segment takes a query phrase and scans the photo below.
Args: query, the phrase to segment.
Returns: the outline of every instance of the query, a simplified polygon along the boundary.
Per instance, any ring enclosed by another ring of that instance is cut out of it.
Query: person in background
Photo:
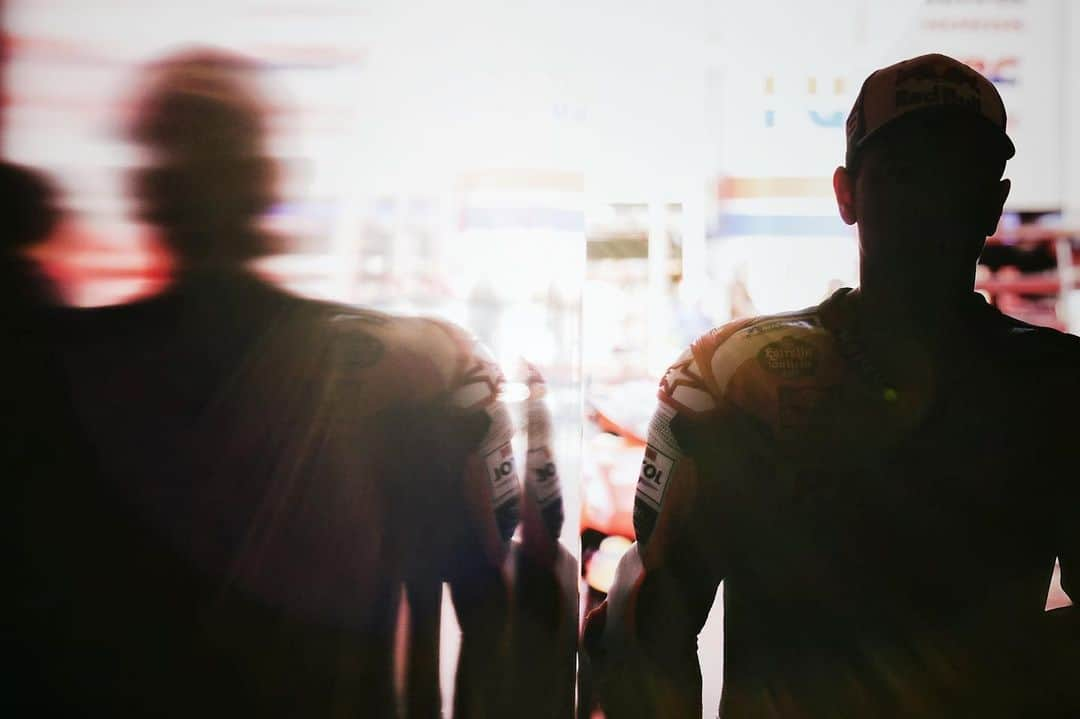
[[[54,229],[60,218],[56,190],[45,176],[29,168],[9,162],[0,162],[0,215],[3,219],[0,229],[0,282],[0,311],[8,320],[24,313],[29,309],[58,304],[59,297],[53,284],[26,252],[44,241]]]
[[[248,263],[271,249],[258,221],[274,200],[276,167],[267,150],[267,111],[256,87],[258,67],[242,57],[214,50],[191,50],[168,57],[146,69],[130,129],[143,157],[133,183],[141,219],[153,226],[174,258],[175,278],[162,294],[122,306],[65,310],[54,319],[59,357],[86,452],[85,466],[39,491],[23,511],[20,542],[42,549],[26,559],[27,573],[44,578],[20,604],[18,641],[12,652],[28,667],[27,680],[5,688],[5,698],[26,714],[292,717],[397,716],[391,659],[403,579],[427,571],[450,583],[467,642],[498,662],[507,652],[509,592],[504,566],[520,510],[521,484],[510,452],[511,420],[499,396],[502,372],[465,331],[441,321],[402,318],[292,295],[258,278]],[[463,716],[494,716],[505,685],[475,682],[458,693]]]
[[[847,122],[847,163],[833,175],[842,220],[858,226],[861,288],[839,290],[819,306],[782,315],[742,319],[713,330],[695,342],[664,375],[637,486],[634,514],[637,542],[622,560],[608,601],[588,617],[585,641],[599,675],[606,717],[701,717],[701,678],[695,643],[723,581],[724,681],[720,712],[722,717],[1076,717],[1076,607],[1044,612],[1056,558],[1065,592],[1080,599],[1080,482],[1072,449],[1080,387],[1080,339],[1005,317],[973,292],[975,266],[986,237],[994,232],[1011,184],[1001,176],[1013,152],[1002,101],[992,83],[956,60],[933,53],[880,69],[866,78]]]
[[[52,283],[27,253],[49,236],[59,219],[56,191],[46,178],[30,168],[0,161],[0,322],[0,336],[4,349],[0,363],[0,384],[4,409],[0,423],[0,464],[6,475],[27,481],[43,468],[42,458],[49,455],[47,449],[64,402],[58,367],[53,363],[49,331],[49,312],[58,300],[58,295]]]

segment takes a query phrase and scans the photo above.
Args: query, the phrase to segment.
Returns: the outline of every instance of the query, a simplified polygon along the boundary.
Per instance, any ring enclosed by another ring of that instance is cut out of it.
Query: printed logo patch
[[[764,369],[772,373],[788,379],[811,376],[815,374],[818,362],[817,350],[811,343],[788,336],[779,341],[768,344],[759,351],[758,356],[759,365]]]
[[[636,492],[637,497],[655,509],[659,511],[676,460],[657,449],[652,445],[647,445],[638,480]]]
[[[497,508],[501,506],[518,495],[519,482],[516,473],[515,461],[510,443],[506,443],[486,455],[485,462],[492,485],[493,504]]]
[[[560,485],[557,468],[549,451],[546,447],[529,450],[527,460],[527,470],[533,479],[533,489],[537,503],[542,508],[560,497]]]
[[[977,112],[980,108],[980,89],[979,84],[973,73],[965,72],[957,68],[950,67],[946,69],[919,66],[899,73],[896,78],[894,103],[898,109],[910,106],[936,105],[940,104],[964,106]]]

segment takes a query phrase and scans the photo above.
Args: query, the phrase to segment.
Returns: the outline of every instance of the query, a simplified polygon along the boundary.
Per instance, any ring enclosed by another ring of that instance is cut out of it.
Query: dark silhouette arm
[[[711,607],[722,575],[704,554],[702,543],[709,534],[706,494],[694,460],[685,455],[670,429],[675,409],[662,403],[654,418],[640,475],[634,513],[637,540],[621,561],[607,601],[588,617],[584,643],[595,668],[598,695],[609,719],[701,716],[701,677],[696,641]]]

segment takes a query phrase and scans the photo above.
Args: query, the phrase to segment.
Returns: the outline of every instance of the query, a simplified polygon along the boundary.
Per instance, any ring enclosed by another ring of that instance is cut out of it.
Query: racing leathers
[[[1078,477],[1069,459],[1069,418],[1079,396],[1080,339],[1006,318],[974,294],[964,307],[965,330],[947,340],[947,352],[916,362],[914,383],[894,384],[864,348],[857,291],[841,290],[821,305],[802,312],[736,321],[700,337],[664,375],[639,477],[634,512],[637,541],[621,562],[608,601],[588,619],[585,638],[599,673],[602,699],[609,718],[701,716],[701,678],[695,642],[723,581],[724,654],[721,717],[1039,716],[1070,706],[1067,656],[1076,657],[1076,616],[1043,612],[1055,558],[1059,559],[1063,589],[1076,597],[1080,550]]]

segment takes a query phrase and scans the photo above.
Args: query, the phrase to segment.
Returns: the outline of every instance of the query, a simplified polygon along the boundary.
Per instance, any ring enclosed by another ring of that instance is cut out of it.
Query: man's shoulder
[[[1035,370],[1039,369],[1051,371],[1057,369],[1072,372],[1080,368],[1080,336],[1049,327],[1035,325],[1005,314],[993,307],[984,307],[984,328],[997,345],[996,352],[998,359]]]
[[[1049,356],[1056,355],[1074,360],[1080,357],[1080,339],[1077,335],[1049,327],[1033,325],[1014,318],[1002,315],[1008,338],[1018,344],[1022,342],[1032,352],[1044,353]]]
[[[797,311],[740,319],[710,330],[692,343],[669,369],[661,383],[661,390],[687,407],[705,404],[702,393],[707,394],[714,402],[727,394],[733,382],[739,382],[749,367],[757,374],[780,379],[806,376],[814,373],[831,348],[834,335],[823,325],[819,306]]]

